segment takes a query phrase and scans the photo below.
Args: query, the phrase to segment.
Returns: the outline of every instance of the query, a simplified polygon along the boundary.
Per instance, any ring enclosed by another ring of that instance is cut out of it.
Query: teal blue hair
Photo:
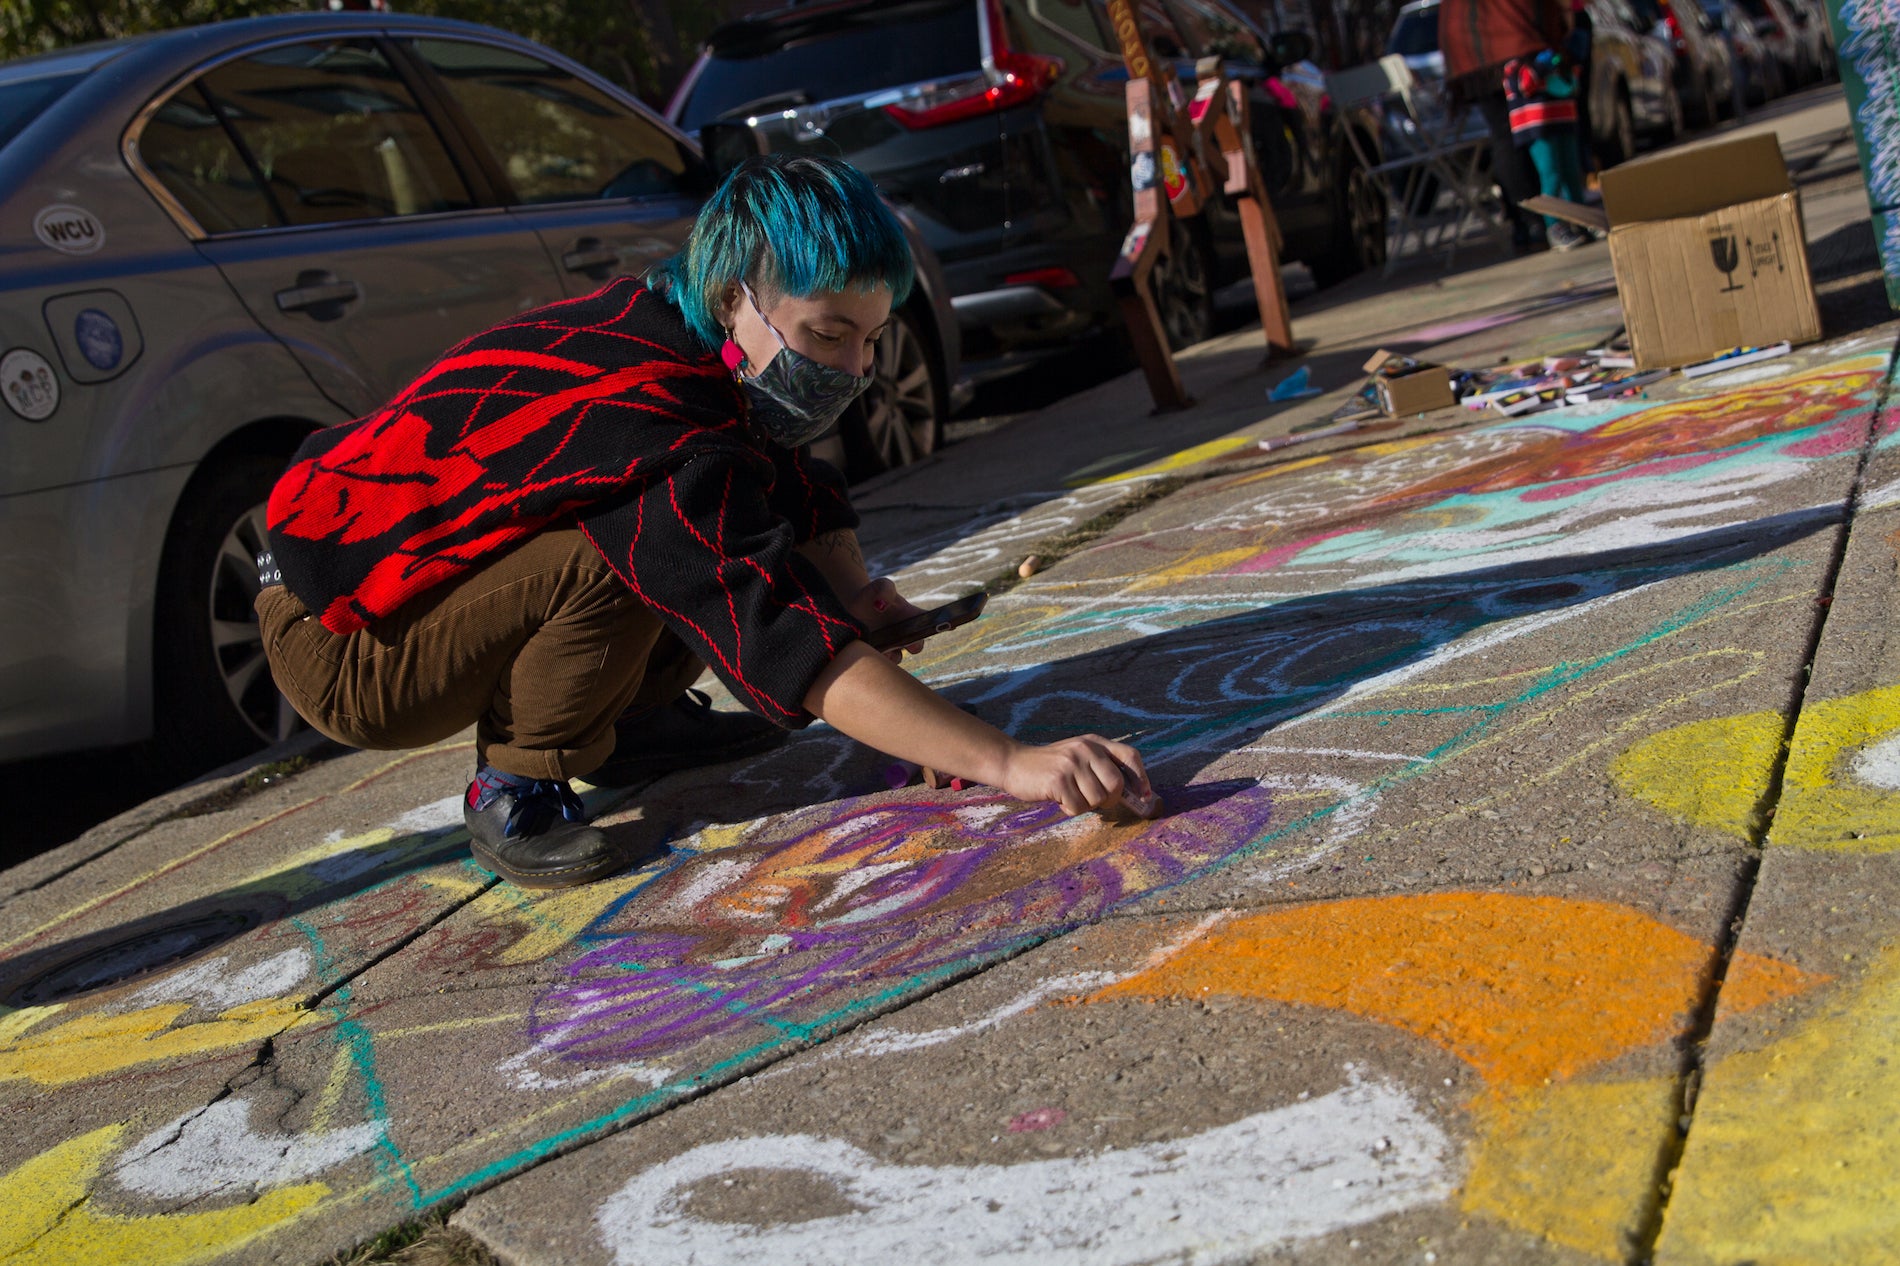
[[[850,164],[832,157],[773,154],[750,157],[730,172],[701,211],[681,251],[652,267],[650,279],[680,310],[690,328],[712,348],[725,338],[716,309],[729,287],[743,280],[760,289],[795,297],[889,285],[893,306],[903,303],[914,282],[914,266],[905,233],[868,178]]]

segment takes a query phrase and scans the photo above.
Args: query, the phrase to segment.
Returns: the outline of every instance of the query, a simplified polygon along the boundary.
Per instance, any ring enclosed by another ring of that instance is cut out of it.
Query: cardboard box
[[[1546,198],[1525,201],[1525,207],[1587,225],[1608,226],[1612,261],[1636,367],[1649,370],[1705,360],[1734,347],[1815,340],[1821,333],[1800,205],[1773,132],[1669,151],[1613,167],[1601,175],[1602,211]]]
[[[1375,392],[1382,411],[1390,417],[1406,416],[1456,404],[1448,370],[1441,367],[1431,367],[1398,377],[1375,379]]]

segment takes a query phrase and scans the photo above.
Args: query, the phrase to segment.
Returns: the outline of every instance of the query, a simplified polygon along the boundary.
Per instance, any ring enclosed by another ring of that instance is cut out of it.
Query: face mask
[[[729,337],[722,354],[726,364],[732,369],[748,401],[750,418],[764,429],[775,442],[790,449],[813,440],[834,424],[847,405],[871,385],[874,375],[860,377],[820,363],[790,349],[779,332],[764,315],[748,285],[741,283],[747,298],[781,347],[759,374],[748,377],[740,373],[744,354]]]

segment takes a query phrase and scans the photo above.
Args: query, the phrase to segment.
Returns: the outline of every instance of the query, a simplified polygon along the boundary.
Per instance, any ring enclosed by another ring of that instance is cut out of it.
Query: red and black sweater
[[[811,721],[801,702],[823,667],[863,631],[795,545],[857,521],[837,472],[802,449],[786,451],[745,420],[745,399],[718,358],[693,335],[671,303],[636,280],[620,279],[591,295],[528,312],[455,346],[378,413],[308,436],[270,497],[267,515],[273,551],[289,589],[335,634],[367,628],[419,594],[479,567],[546,527],[577,524],[629,587],[749,706],[787,728]]]

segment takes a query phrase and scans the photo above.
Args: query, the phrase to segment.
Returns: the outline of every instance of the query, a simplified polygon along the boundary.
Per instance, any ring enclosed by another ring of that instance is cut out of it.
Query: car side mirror
[[[701,127],[699,134],[702,150],[715,181],[720,180],[748,158],[765,152],[763,137],[744,122],[709,122]]]
[[[1282,31],[1268,37],[1267,46],[1270,62],[1277,68],[1312,59],[1317,49],[1312,35],[1304,31]]]

